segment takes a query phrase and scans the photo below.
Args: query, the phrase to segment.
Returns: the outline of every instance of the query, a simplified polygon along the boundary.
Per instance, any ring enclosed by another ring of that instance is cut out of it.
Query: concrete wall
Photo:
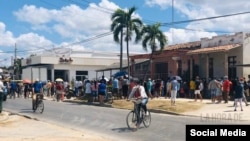
[[[242,43],[242,40],[243,36],[242,32],[238,32],[240,33],[236,33],[232,35],[227,35],[215,36],[210,39],[208,38],[201,38],[201,48],[209,47],[213,47],[223,45],[233,44]]]

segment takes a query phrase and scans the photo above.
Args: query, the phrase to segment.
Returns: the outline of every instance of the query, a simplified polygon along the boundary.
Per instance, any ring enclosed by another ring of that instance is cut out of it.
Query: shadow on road
[[[122,127],[124,128],[115,128],[110,130],[115,131],[117,131],[115,132],[122,133],[132,132],[134,131],[126,127]]]

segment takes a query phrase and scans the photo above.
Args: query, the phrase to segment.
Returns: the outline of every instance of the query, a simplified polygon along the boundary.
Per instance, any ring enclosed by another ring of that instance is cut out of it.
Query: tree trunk
[[[149,59],[149,64],[148,62],[149,67],[150,68],[146,70],[143,77],[143,80],[146,81],[146,77],[149,71],[150,69],[151,71],[151,64],[152,66],[151,62],[153,57],[154,51],[154,49],[153,49]],[[151,74],[150,77],[152,77]]]
[[[129,51],[129,40],[128,36],[126,40],[127,46],[127,57],[128,71],[128,81],[130,78],[129,79],[130,76],[130,64]],[[127,30],[127,37],[128,35],[128,26],[126,30]]]
[[[122,65],[123,55],[123,28],[121,31],[120,45],[120,71],[122,71],[123,66],[122,68],[123,63]]]

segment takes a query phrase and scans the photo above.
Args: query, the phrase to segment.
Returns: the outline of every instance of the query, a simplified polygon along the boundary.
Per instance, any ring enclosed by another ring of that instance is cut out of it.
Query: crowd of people
[[[169,98],[173,107],[176,103],[176,98],[187,98],[194,99],[194,101],[200,100],[202,102],[203,98],[211,98],[211,103],[222,103],[222,101],[227,104],[229,99],[235,99],[235,107],[239,102],[241,106],[243,101],[247,107],[248,106],[247,99],[249,97],[250,85],[250,80],[246,81],[247,80],[243,77],[239,79],[233,79],[229,80],[228,75],[220,78],[212,78],[207,81],[197,76],[193,79],[189,81],[184,81],[178,78],[174,77],[169,78],[165,81],[160,79],[152,80],[149,78],[145,81],[140,81],[140,83],[143,87],[148,98],[153,99],[161,97]],[[104,76],[99,80],[90,80],[86,79],[82,81],[67,82],[65,81],[57,81],[53,82],[49,80],[44,82],[37,80],[35,81],[41,83],[41,93],[48,97],[56,97],[57,101],[64,101],[64,96],[68,94],[70,87],[74,93],[74,96],[78,97],[83,96],[88,100],[88,103],[97,102],[104,103],[104,99],[107,93],[107,92],[111,92],[115,99],[123,99],[127,100],[133,89],[139,83],[132,78],[128,79],[128,76],[122,76],[117,78],[113,78],[108,80]],[[32,88],[34,87],[34,83],[20,83],[16,81],[12,81],[8,82],[3,81],[3,92],[8,93],[10,98],[14,98],[23,96],[25,98],[31,97],[32,93]],[[241,86],[242,90],[238,87]]]

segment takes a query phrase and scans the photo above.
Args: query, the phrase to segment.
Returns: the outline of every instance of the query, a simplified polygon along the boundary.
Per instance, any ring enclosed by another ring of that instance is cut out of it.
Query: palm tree
[[[125,18],[126,20],[125,16],[126,18],[125,14],[126,15],[124,11],[120,9],[118,9],[112,14],[111,18],[112,22],[111,26],[111,30],[113,33],[113,37],[115,42],[119,43],[120,41],[120,71],[122,71],[122,66],[123,50],[123,29],[125,26],[126,21]],[[119,33],[120,35],[120,40],[119,37]]]
[[[136,34],[136,39],[140,37],[140,28],[143,24],[141,20],[138,18],[133,18],[132,16],[136,9],[137,8],[133,7],[131,8],[130,8],[126,14],[126,34],[125,39],[127,46],[127,55],[128,71],[128,76],[130,76],[130,67],[129,50],[129,41],[131,40],[132,34],[134,31]]]
[[[137,8],[133,7],[128,10],[129,11],[124,11],[120,9],[119,9],[113,14],[111,19],[112,19],[113,22],[111,26],[111,29],[114,33],[114,40],[118,42],[119,42],[119,37],[118,39],[119,32],[121,35],[121,50],[120,67],[122,67],[121,63],[122,61],[122,46],[123,32],[123,28],[126,28],[125,36],[125,40],[127,45],[127,54],[128,70],[128,74],[130,77],[130,69],[129,52],[129,42],[132,38],[133,32],[137,33],[136,34],[136,38],[138,38],[140,35],[140,31],[139,29],[142,25],[142,21],[138,18],[133,18],[132,16],[136,9]],[[121,68],[120,69],[121,71]]]
[[[157,24],[144,26],[141,32],[141,37],[136,40],[137,41],[141,39],[142,37],[142,45],[144,50],[147,51],[148,46],[150,47],[151,51],[151,53],[149,61],[149,67],[150,67],[145,73],[143,78],[145,81],[145,77],[148,72],[151,68],[152,63],[151,65],[152,58],[154,54],[157,50],[157,44],[159,44],[160,50],[161,51],[162,51],[164,47],[167,43],[167,38],[164,34],[159,28],[162,25],[159,23],[155,23]]]

